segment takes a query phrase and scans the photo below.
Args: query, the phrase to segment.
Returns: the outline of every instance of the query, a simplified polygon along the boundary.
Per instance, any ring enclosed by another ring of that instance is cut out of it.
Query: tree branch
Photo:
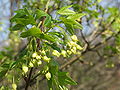
[[[30,82],[32,74],[33,68],[33,66],[30,70],[28,77],[26,81],[26,83],[25,90],[29,90],[28,89]]]

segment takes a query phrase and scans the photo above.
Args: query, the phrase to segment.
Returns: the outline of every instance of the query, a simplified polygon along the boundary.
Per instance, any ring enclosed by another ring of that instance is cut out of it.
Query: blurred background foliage
[[[120,55],[119,57],[120,49],[120,0],[51,0],[49,5],[48,14],[50,14],[53,18],[57,18],[60,16],[56,15],[56,11],[60,9],[61,7],[69,5],[73,5],[73,10],[78,12],[85,13],[87,14],[82,19],[78,20],[83,26],[83,30],[81,31],[77,29],[76,28],[75,32],[79,39],[82,44],[89,47],[88,51],[87,51],[75,62],[63,69],[70,72],[70,76],[76,81],[77,81],[78,85],[74,86],[69,86],[69,90],[120,90]],[[0,64],[6,61],[10,62],[24,47],[27,43],[27,39],[21,39],[19,36],[20,32],[18,31],[14,32],[10,32],[9,30],[12,25],[12,23],[10,23],[10,18],[14,15],[15,15],[14,11],[24,7],[26,7],[33,10],[36,8],[43,10],[44,10],[47,2],[47,0],[0,0],[0,13],[1,11],[0,18]],[[8,87],[3,87],[2,85],[10,87],[11,81],[9,81],[10,75],[8,75],[8,79],[0,79],[0,84],[1,90],[10,90],[6,88]],[[41,80],[40,85],[38,90],[46,90],[46,84],[43,80],[42,82]],[[61,64],[61,65],[69,61],[66,60],[62,60],[64,61],[58,60]],[[36,88],[36,84],[31,85],[32,89],[30,90],[37,90]],[[23,84],[22,82],[19,86],[20,90],[24,89],[23,88]],[[0,76],[4,74],[6,71],[2,72],[0,72]],[[83,61],[81,64],[81,60]],[[23,82],[23,80],[20,81]]]

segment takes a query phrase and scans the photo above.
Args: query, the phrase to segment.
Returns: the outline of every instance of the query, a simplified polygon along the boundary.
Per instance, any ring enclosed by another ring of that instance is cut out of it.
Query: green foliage
[[[72,5],[63,7],[59,10],[58,9],[58,14],[65,15],[72,15],[77,13],[75,12],[73,12],[75,11],[68,9],[72,7]]]
[[[39,28],[35,27],[32,27],[32,28],[25,32],[22,32],[20,36],[24,38],[31,36],[37,37],[38,36],[41,34],[42,34]]]
[[[41,10],[36,10],[35,14],[36,14],[35,20],[36,19],[40,19],[44,17],[46,17],[45,20],[44,24],[46,27],[50,27],[51,23],[51,19],[50,15],[49,15],[43,11]]]
[[[12,73],[13,70],[16,69],[16,73],[13,75],[13,79],[20,71],[22,73],[20,74],[19,75],[19,80],[22,76],[24,77],[29,76],[30,70],[32,68],[37,68],[37,69],[41,67],[41,69],[36,74],[36,75],[40,73],[39,72],[47,78],[48,84],[50,90],[67,90],[66,84],[67,85],[76,85],[77,83],[69,77],[68,72],[61,72],[59,69],[59,64],[55,61],[56,59],[61,57],[68,58],[72,53],[75,54],[80,54],[81,50],[82,52],[82,47],[77,44],[78,43],[78,39],[77,38],[74,34],[74,29],[77,28],[82,29],[82,27],[76,20],[84,16],[85,14],[75,12],[75,11],[68,9],[72,7],[72,5],[70,6],[66,6],[61,8],[57,13],[62,15],[66,15],[67,17],[61,16],[59,20],[53,20],[50,15],[43,11],[39,9],[32,10],[28,10],[27,8],[17,10],[15,15],[11,18],[11,22],[15,25],[10,28],[11,31],[15,31],[19,30],[21,34],[20,35],[21,38],[28,38],[28,43],[25,49],[21,51],[18,55],[10,59],[16,59],[16,61],[11,60],[10,62],[4,61],[0,68],[0,76],[1,78],[6,77],[7,74],[8,76],[8,73]],[[64,29],[63,29],[59,31],[55,30],[54,32],[53,28],[58,27],[63,28],[59,26],[59,22],[64,24],[66,27],[68,32],[65,32]],[[12,82],[12,88],[15,89],[17,88],[17,85],[15,81],[11,80]],[[26,81],[26,83],[30,83],[28,82]],[[31,25],[31,27],[28,26]],[[39,43],[38,41],[39,39]],[[57,51],[57,55],[56,53]]]
[[[100,6],[97,4],[102,1],[100,0],[92,0],[94,1],[89,0],[84,2],[85,5],[81,6],[77,4],[65,6],[60,8],[61,5],[57,5],[62,1],[57,0],[53,3],[57,3],[53,6],[49,6],[56,10],[57,9],[59,8],[61,9],[56,11],[56,17],[54,18],[50,15],[51,9],[47,9],[50,7],[48,6],[44,7],[45,6],[41,4],[46,4],[48,0],[41,0],[41,3],[35,2],[24,0],[26,4],[27,3],[29,7],[15,11],[16,14],[10,20],[13,26],[10,29],[11,33],[12,33],[17,30],[20,35],[20,38],[18,34],[18,36],[20,39],[27,38],[28,42],[25,48],[19,52],[13,51],[8,49],[7,52],[0,52],[0,60],[1,58],[0,67],[0,80],[7,78],[11,86],[12,89],[16,89],[19,84],[21,79],[24,78],[26,85],[30,85],[35,80],[43,75],[46,79],[48,83],[48,86],[49,90],[68,90],[67,85],[78,85],[75,81],[70,78],[69,74],[70,73],[59,70],[59,64],[57,61],[60,59],[63,63],[62,59],[67,59],[73,56],[73,54],[75,55],[79,55],[79,57],[82,53],[87,51],[86,49],[91,50],[93,46],[86,48],[87,44],[89,46],[87,41],[83,38],[86,44],[85,45],[85,51],[84,51],[83,47],[79,41],[76,35],[75,34],[75,29],[80,30],[84,29],[83,28],[81,24],[82,19],[85,15],[86,20],[93,20],[93,24],[98,23],[96,24],[104,25],[104,27],[100,27],[105,29],[107,29],[102,32],[101,37],[103,34],[104,38],[105,39],[110,36],[114,36],[116,41],[116,47],[108,46],[103,49],[107,51],[112,50],[110,51],[114,54],[118,54],[120,50],[120,35],[115,36],[119,31],[120,27],[119,21],[120,23],[119,13],[118,9],[114,8],[108,8],[106,12],[111,14],[108,16],[106,21],[103,20],[105,19],[100,19],[101,14],[97,10],[98,9],[104,13],[104,9]],[[109,61],[106,63],[106,67],[114,67],[113,61]],[[112,21],[115,21],[111,26],[110,28],[106,28],[105,26]],[[0,90],[9,90],[7,87],[1,86]],[[88,9],[93,6],[96,5],[96,10],[92,10]],[[115,29],[115,31],[111,31],[111,27]],[[33,73],[31,75],[32,70],[34,70],[34,76]],[[91,21],[87,21],[88,25]],[[71,0],[72,3],[75,0]],[[98,26],[92,25],[98,28]],[[105,56],[109,57],[109,54]],[[58,15],[60,17],[56,18]],[[13,37],[15,40],[16,38]],[[42,9],[45,8],[45,10]],[[85,13],[80,13],[83,12]],[[91,45],[92,41],[90,44]]]
[[[29,11],[25,8],[26,9],[21,9],[15,12],[17,13],[17,14],[11,18],[11,22],[15,23],[16,24],[12,27],[11,28],[12,31],[21,30],[23,30],[25,26],[31,24],[31,25],[35,25],[36,23],[32,14],[33,13],[29,13],[31,12]]]

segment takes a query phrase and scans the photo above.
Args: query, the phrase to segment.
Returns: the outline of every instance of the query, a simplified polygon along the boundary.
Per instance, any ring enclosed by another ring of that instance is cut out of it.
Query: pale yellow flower
[[[40,60],[36,63],[39,65],[43,64],[42,63],[42,61]]]
[[[32,54],[32,57],[35,58],[38,54],[36,52]]]
[[[72,53],[76,54],[76,47],[73,47],[71,50]]]
[[[28,71],[28,67],[26,65],[22,65],[22,69],[24,73],[27,73]]]
[[[43,56],[43,60],[47,62],[49,62],[51,59],[46,56]]]
[[[32,62],[30,62],[29,65],[31,67],[33,67],[34,66]]]
[[[65,58],[67,56],[67,52],[64,50],[62,50],[61,52],[61,56],[62,54]]]
[[[73,41],[78,41],[78,39],[76,35],[72,35],[71,38]]]
[[[13,90],[17,90],[17,86],[14,82],[12,85]]]
[[[78,50],[82,50],[83,48],[79,45],[76,46],[76,47]]]
[[[73,53],[69,50],[67,50],[67,53],[70,55]]]
[[[36,59],[40,60],[41,58],[42,57],[37,55],[36,58]]]
[[[45,50],[42,50],[41,53],[42,55],[46,55],[46,54]]]
[[[57,50],[53,50],[52,54],[55,56],[59,57],[60,55],[60,54]]]
[[[45,75],[48,80],[50,80],[51,76],[51,73],[49,72],[47,73],[45,74],[47,75]]]

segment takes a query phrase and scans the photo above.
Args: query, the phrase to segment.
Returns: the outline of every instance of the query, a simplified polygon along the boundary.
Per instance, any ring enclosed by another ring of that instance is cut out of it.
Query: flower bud
[[[41,53],[42,55],[46,55],[46,54],[45,50],[42,50]]]
[[[32,62],[35,63],[36,63],[36,59],[33,59]]]
[[[67,54],[65,50],[62,50],[61,52],[61,56],[62,54],[65,58],[67,55]]]
[[[17,90],[17,86],[14,82],[12,85],[13,90]]]
[[[67,53],[70,55],[73,53],[69,50],[67,50]]]
[[[40,60],[36,63],[39,65],[43,64],[42,63],[42,61]]]
[[[36,52],[32,54],[32,57],[35,58],[38,54]]]
[[[26,65],[22,65],[22,69],[24,73],[27,73],[28,71],[28,67]]]
[[[76,47],[73,47],[71,50],[72,53],[76,54]]]
[[[47,75],[45,75],[48,80],[50,80],[51,76],[51,73],[49,72],[47,73],[45,74]]]
[[[34,66],[32,62],[30,62],[29,65],[31,67],[33,67]]]
[[[75,54],[76,54],[76,47],[74,47],[70,50]]]
[[[43,60],[47,62],[51,61],[49,60],[51,59],[46,56],[43,56]]]
[[[59,57],[60,55],[60,54],[57,50],[53,50],[52,54],[55,56]]]
[[[71,39],[74,41],[78,41],[77,37],[78,36],[74,35],[70,37],[72,38]]]
[[[83,48],[79,45],[76,46],[76,47],[78,50],[82,50]]]
[[[36,58],[38,60],[42,59],[40,58],[42,57],[37,55]]]

